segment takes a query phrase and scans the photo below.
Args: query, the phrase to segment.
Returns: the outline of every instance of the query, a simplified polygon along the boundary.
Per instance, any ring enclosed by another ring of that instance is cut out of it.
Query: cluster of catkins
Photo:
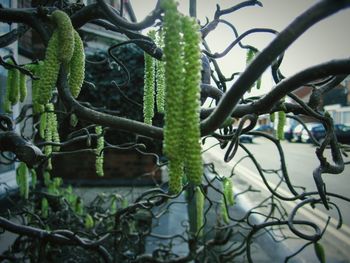
[[[164,132],[163,150],[169,161],[169,191],[173,193],[181,192],[184,173],[188,182],[193,185],[200,185],[203,172],[201,156],[200,133],[200,120],[199,116],[200,104],[200,84],[201,60],[199,27],[195,19],[181,15],[178,11],[176,2],[172,0],[166,0],[161,3],[164,10],[164,18],[163,37],[164,45],[163,49],[164,57],[165,92],[164,119],[165,119]],[[158,69],[158,75],[163,71]]]
[[[6,93],[4,97],[3,108],[5,112],[10,113],[12,112],[11,106],[12,106],[18,103],[19,101],[22,102],[24,101],[27,95],[26,79],[26,75],[22,73],[18,70],[18,69],[15,68],[8,70],[7,81],[7,85]],[[13,64],[13,60],[9,60],[8,64]]]
[[[152,125],[152,118],[154,117],[155,93],[156,95],[156,101],[157,111],[164,114],[164,104],[165,82],[165,75],[164,62],[155,59],[151,56],[145,52],[144,57],[144,88],[143,103],[144,123]],[[163,36],[160,30],[158,33],[152,30],[147,34],[152,40],[156,42],[159,47],[163,47]],[[156,86],[156,92],[154,91]]]
[[[79,35],[72,25],[70,18],[64,11],[56,10],[51,14],[51,18],[56,27],[49,41],[46,51],[43,63],[37,73],[38,73],[39,79],[37,83],[39,92],[35,92],[33,100],[37,103],[43,105],[48,104],[52,96],[52,92],[55,88],[61,63],[62,63],[69,72],[69,87],[72,94],[75,99],[79,94],[84,79],[85,69],[85,56],[83,43]]]

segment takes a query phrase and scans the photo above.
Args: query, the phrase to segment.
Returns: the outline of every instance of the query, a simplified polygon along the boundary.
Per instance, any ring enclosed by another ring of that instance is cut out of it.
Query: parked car
[[[349,126],[342,124],[335,124],[334,126],[335,132],[338,142],[346,144],[350,144],[350,126]],[[320,141],[324,139],[326,135],[326,131],[324,126],[321,124],[317,126],[312,128],[311,131],[316,140]],[[311,142],[310,137],[309,139],[308,137],[307,142]],[[305,137],[306,139],[306,134]]]
[[[350,144],[350,126],[342,124],[336,124],[335,127],[335,131],[338,142],[345,144]]]
[[[310,138],[310,137],[302,124],[299,124],[294,128],[293,133],[293,141],[298,142],[306,142],[311,139]],[[310,123],[305,123],[306,126],[309,131],[311,131],[312,128],[320,125],[320,123],[314,122]]]
[[[243,134],[239,136],[239,141],[242,143],[253,143],[253,136],[251,135],[245,134]]]
[[[289,141],[290,142],[292,141],[293,137],[293,131],[295,127],[296,126],[286,125],[284,127],[284,136],[285,140]]]
[[[274,135],[274,128],[269,125],[262,125],[254,129],[254,131],[258,131],[266,133],[273,135]]]

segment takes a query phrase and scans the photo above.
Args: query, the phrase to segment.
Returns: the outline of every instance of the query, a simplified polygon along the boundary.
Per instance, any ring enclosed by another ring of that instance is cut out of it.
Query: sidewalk
[[[236,201],[244,206],[244,210],[247,211],[257,205],[263,200],[271,195],[259,176],[255,171],[251,171],[238,164],[234,171],[234,176],[232,177],[235,195],[236,195],[245,190],[250,186],[254,189],[261,192],[247,193],[243,195],[239,195]],[[347,230],[344,234],[339,230],[335,230],[334,226],[332,229],[333,233],[329,233],[329,226],[327,231],[321,240],[319,241],[325,249],[326,258],[326,262],[331,263],[343,263],[350,262],[350,246],[346,241],[350,240]],[[216,171],[223,176],[230,176],[232,167],[233,167],[232,163],[228,164],[223,161],[223,157],[212,151],[207,151],[204,155],[204,161],[214,163]],[[319,262],[314,251],[313,245],[309,245],[303,252],[301,252],[295,262]],[[321,218],[316,213],[316,217],[313,213],[306,213],[303,208],[296,219],[306,218],[319,225],[322,230],[327,219]],[[293,239],[281,242],[291,250],[291,254],[296,251],[307,242],[299,239]],[[290,202],[283,202],[282,204],[284,209],[289,213],[295,205]],[[304,233],[312,234],[311,229],[303,229]],[[256,210],[263,213],[268,211],[263,208]],[[287,230],[287,234],[295,237],[295,235]],[[283,261],[275,260],[272,262],[285,262]],[[269,245],[274,246],[274,244]],[[287,262],[292,262],[291,260]]]

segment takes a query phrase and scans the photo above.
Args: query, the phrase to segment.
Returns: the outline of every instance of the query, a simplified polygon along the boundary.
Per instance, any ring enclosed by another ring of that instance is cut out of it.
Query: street
[[[317,205],[316,209],[312,209],[310,205],[302,209],[298,213],[298,218],[302,217],[312,221],[322,227],[324,226],[329,215],[332,219],[322,240],[324,243],[334,247],[328,250],[328,255],[333,254],[335,258],[337,253],[344,253],[345,263],[350,256],[349,250],[350,245],[350,204],[342,200],[333,198],[330,200],[337,204],[342,213],[343,221],[343,227],[339,230],[336,228],[339,218],[335,208],[328,211],[321,205]],[[204,152],[204,158],[205,162],[213,162],[219,174],[223,176],[229,176],[233,167],[235,167],[233,178],[235,193],[245,190],[250,185],[255,189],[260,190],[260,201],[270,194],[268,190],[264,184],[253,163],[249,158],[242,159],[246,154],[240,147],[235,156],[230,162],[226,163],[222,160],[227,148],[223,150],[218,146]],[[315,153],[316,147],[311,144],[292,143],[283,140],[282,145],[285,155],[289,177],[293,185],[305,187],[307,191],[317,191],[312,174],[313,170],[318,166],[318,161]],[[268,171],[278,169],[280,165],[278,152],[274,144],[262,138],[255,137],[252,143],[244,144],[251,152],[265,171],[265,175],[271,187],[274,189],[281,179],[275,174]],[[338,175],[330,174],[324,174],[323,178],[327,188],[327,192],[332,192],[349,197],[350,174],[350,170],[349,166],[345,166],[343,173]],[[284,196],[292,196],[285,183],[282,183],[277,192]],[[283,202],[284,208],[290,212],[296,204],[292,202]],[[214,140],[208,140],[204,149],[208,148],[217,142]],[[295,188],[300,194],[304,191],[300,188]],[[330,158],[330,151],[327,149],[327,158]],[[259,201],[253,197],[253,205]],[[344,158],[345,163],[350,161],[350,158]],[[338,259],[332,262],[337,262]]]

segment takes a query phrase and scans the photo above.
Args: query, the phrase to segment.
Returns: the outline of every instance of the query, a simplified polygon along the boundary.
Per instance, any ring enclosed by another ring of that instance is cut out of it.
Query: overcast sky
[[[350,37],[349,33],[350,21],[350,7],[322,21],[318,24],[310,29],[293,44],[287,51],[281,68],[283,73],[287,76],[297,72],[309,66],[313,65],[336,58],[342,58],[349,57],[350,53]],[[242,9],[236,13],[223,16],[222,17],[232,23],[240,33],[254,27],[271,28],[281,32],[295,17],[318,1],[312,0],[261,0],[264,7],[255,6]],[[241,71],[245,68],[245,52],[236,46],[225,58],[217,60],[225,73],[228,77],[232,72]],[[217,30],[209,35],[207,39],[210,46],[213,52],[219,52],[224,50],[227,45],[233,41],[234,36],[227,26],[220,25]],[[213,0],[207,1],[201,0],[197,0],[197,5],[198,9],[197,14],[199,20],[204,24],[206,15],[212,21],[217,2],[223,9],[229,7],[241,2],[233,0]],[[246,38],[242,42],[256,47],[261,50],[272,40],[273,34],[259,33]],[[156,2],[155,0],[132,0],[133,6],[138,19],[142,20],[146,14],[150,12],[154,6]],[[180,0],[179,10],[184,14],[188,14],[188,0]],[[266,73],[263,81],[263,85],[267,90],[271,85],[271,77]]]

